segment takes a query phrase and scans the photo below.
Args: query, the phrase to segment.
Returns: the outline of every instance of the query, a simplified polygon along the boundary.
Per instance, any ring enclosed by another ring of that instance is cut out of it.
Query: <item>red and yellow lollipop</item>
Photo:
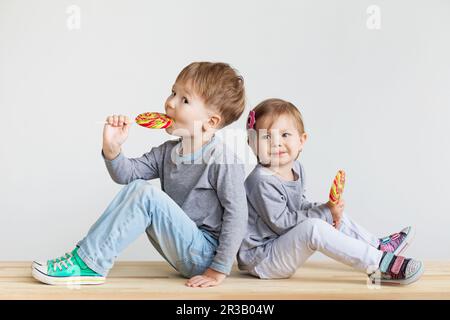
[[[154,112],[146,112],[148,113],[143,113],[138,115],[135,120],[138,125],[148,128],[155,129],[164,129],[170,127],[173,123],[173,119],[162,113]]]
[[[343,192],[345,183],[345,171],[340,169],[334,179],[331,189],[330,188],[329,200],[334,206],[338,203],[341,196]]]

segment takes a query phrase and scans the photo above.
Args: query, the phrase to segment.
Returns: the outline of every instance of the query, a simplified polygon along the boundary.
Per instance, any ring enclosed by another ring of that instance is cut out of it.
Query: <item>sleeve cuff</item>
[[[107,159],[106,159],[102,148],[101,153],[101,155],[105,162],[111,163],[114,162],[121,157],[123,157],[123,155],[121,151],[114,159],[111,160]]]
[[[328,206],[325,202],[324,204],[319,205],[319,207],[325,216],[327,222],[330,222],[328,223],[333,224],[333,219],[330,208]]]
[[[214,270],[225,274],[228,275],[230,274],[232,266],[225,266],[216,262],[212,262],[212,264],[208,267]]]

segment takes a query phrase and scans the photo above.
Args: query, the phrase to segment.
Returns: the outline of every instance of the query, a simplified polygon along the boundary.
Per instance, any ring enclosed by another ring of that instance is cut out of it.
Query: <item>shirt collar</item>
[[[192,153],[185,155],[180,155],[179,151],[181,147],[181,144],[182,138],[179,139],[179,143],[176,145],[175,150],[175,154],[176,158],[178,161],[176,162],[192,162],[197,160],[213,146],[216,144],[217,140],[215,133],[210,140],[206,143],[199,149],[193,153]]]

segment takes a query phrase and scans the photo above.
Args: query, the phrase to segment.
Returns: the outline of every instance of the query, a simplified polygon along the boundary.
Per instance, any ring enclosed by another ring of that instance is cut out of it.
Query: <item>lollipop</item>
[[[331,189],[330,188],[329,200],[333,205],[337,204],[343,192],[345,183],[345,171],[340,169],[334,179]]]
[[[161,113],[153,112],[146,112],[148,113],[143,113],[138,115],[135,120],[137,124],[144,127],[154,129],[164,129],[170,127],[173,123],[173,119],[170,118],[166,115]]]

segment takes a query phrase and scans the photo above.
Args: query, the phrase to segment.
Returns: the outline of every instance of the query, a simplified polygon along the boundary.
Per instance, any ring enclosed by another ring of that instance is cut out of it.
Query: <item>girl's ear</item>
[[[252,128],[247,130],[247,134],[248,138],[247,141],[250,147],[256,156],[257,156],[257,139],[256,130]]]
[[[300,141],[302,146],[303,148],[303,146],[306,142],[308,138],[308,137],[307,133],[303,133],[300,137]]]
[[[296,159],[298,159],[298,156],[299,158],[301,152],[303,151],[304,145],[305,144],[308,137],[309,136],[305,133],[303,133],[302,135],[301,133],[300,140],[301,146],[298,154]]]

